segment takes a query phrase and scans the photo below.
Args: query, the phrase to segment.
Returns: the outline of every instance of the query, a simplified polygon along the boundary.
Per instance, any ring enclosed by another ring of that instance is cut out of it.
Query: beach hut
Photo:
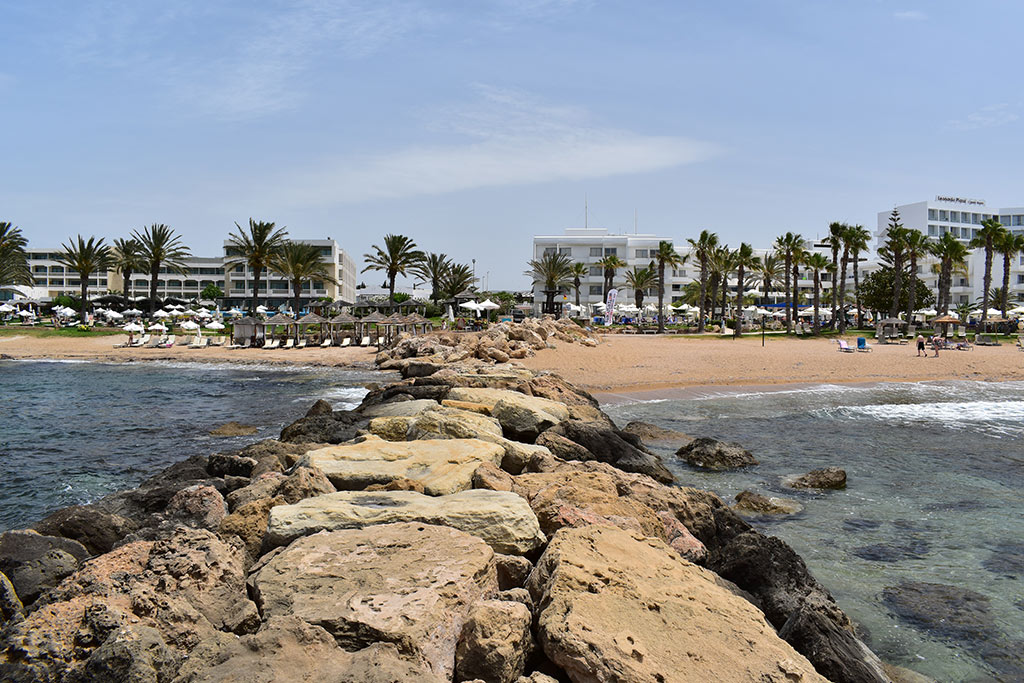
[[[265,335],[272,339],[274,335],[275,328],[281,326],[291,329],[290,328],[297,323],[295,319],[282,313],[278,313],[265,321]]]
[[[263,339],[265,335],[263,322],[249,316],[245,316],[237,319],[233,322],[232,337],[232,341],[236,344],[255,339],[256,340]]]
[[[353,334],[355,334],[355,327],[358,319],[346,312],[342,312],[329,320],[330,329],[333,343],[338,344],[338,337],[334,326],[341,327],[347,325],[351,325],[353,328]]]
[[[329,323],[328,319],[314,313],[310,313],[299,319],[296,325],[296,341],[304,328],[310,325],[320,325],[320,337],[322,341],[324,334],[324,330],[323,325]]]
[[[371,343],[375,343],[379,345],[380,330],[379,325],[386,319],[383,315],[375,311],[359,320],[357,326],[357,337],[362,338],[370,337],[369,332],[369,327],[372,323],[375,328],[375,335],[376,341],[371,340]]]

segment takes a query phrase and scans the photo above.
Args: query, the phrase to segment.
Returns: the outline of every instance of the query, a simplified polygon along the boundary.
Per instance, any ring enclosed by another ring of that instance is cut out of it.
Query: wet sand
[[[890,381],[965,380],[998,381],[1024,379],[1024,356],[1014,344],[1005,342],[999,347],[975,347],[969,351],[942,350],[937,359],[930,349],[927,357],[917,357],[916,345],[872,345],[872,352],[841,353],[835,341],[818,338],[767,337],[764,347],[759,336],[738,339],[702,336],[604,335],[601,344],[593,348],[570,345],[539,351],[536,356],[520,361],[530,369],[555,371],[566,379],[608,400],[619,392],[650,399],[678,396],[680,387],[759,386],[832,383],[872,383]]]

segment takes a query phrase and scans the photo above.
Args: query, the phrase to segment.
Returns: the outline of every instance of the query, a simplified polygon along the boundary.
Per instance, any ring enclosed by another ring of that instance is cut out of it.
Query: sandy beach
[[[0,336],[0,354],[19,359],[86,360],[116,362],[155,361],[229,362],[243,364],[262,363],[373,368],[376,347],[321,348],[317,347],[287,350],[239,349],[232,350],[222,347],[209,347],[202,349],[191,349],[184,346],[176,346],[164,349],[154,348],[112,348],[115,344],[127,338],[116,336],[78,337],[42,337],[15,334]]]
[[[600,394],[645,392],[651,399],[668,390],[685,387],[727,385],[769,385],[803,383],[869,383],[886,381],[967,380],[994,381],[1024,379],[1024,355],[1012,344],[1004,342],[1000,347],[975,347],[969,351],[941,351],[937,359],[930,350],[927,358],[917,357],[915,345],[872,345],[872,352],[841,353],[833,340],[768,337],[763,348],[760,337],[733,338],[629,335],[604,335],[601,344],[593,349],[572,344],[544,350],[521,362],[530,369],[555,371],[569,381]]]

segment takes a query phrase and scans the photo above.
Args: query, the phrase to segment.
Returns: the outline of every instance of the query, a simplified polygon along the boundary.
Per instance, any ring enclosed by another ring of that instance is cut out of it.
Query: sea
[[[744,470],[717,473],[692,469],[669,448],[653,444],[682,484],[715,491],[730,505],[743,489],[796,500],[805,508],[794,516],[751,519],[756,527],[789,543],[860,628],[865,641],[885,660],[945,682],[978,681],[1024,681],[1024,382],[942,382],[682,390],[668,398],[617,401],[602,407],[620,426],[637,419],[695,436],[738,442],[751,451],[760,464]],[[784,485],[792,477],[826,466],[839,466],[847,471],[848,488],[835,491],[793,490]]]
[[[947,382],[692,389],[650,400],[615,396],[602,406],[620,426],[637,419],[689,434],[738,442],[750,450],[761,464],[745,470],[716,473],[691,469],[666,445],[652,444],[682,484],[713,490],[729,503],[743,489],[797,500],[804,511],[788,517],[751,519],[760,530],[789,542],[859,627],[863,639],[886,660],[944,682],[1024,681],[1024,382]],[[0,361],[0,530],[25,527],[54,510],[134,486],[167,466],[192,455],[235,449],[257,440],[274,437],[322,397],[340,409],[357,406],[370,382],[389,381],[391,374],[336,368],[161,362],[119,364],[59,361]],[[841,466],[848,474],[848,488],[840,491],[803,491],[786,488],[788,478],[825,466]],[[891,599],[910,585],[943,591],[933,604],[921,599],[917,611]],[[218,439],[207,432],[230,420],[257,427],[256,435]]]

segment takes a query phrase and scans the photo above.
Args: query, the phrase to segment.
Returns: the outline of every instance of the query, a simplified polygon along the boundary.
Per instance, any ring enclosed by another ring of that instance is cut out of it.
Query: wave
[[[997,401],[979,400],[924,403],[893,403],[859,406],[845,406],[821,411],[822,415],[838,419],[868,420],[901,426],[926,426],[958,431],[968,431],[999,438],[1024,436],[1024,401],[1010,400]]]

